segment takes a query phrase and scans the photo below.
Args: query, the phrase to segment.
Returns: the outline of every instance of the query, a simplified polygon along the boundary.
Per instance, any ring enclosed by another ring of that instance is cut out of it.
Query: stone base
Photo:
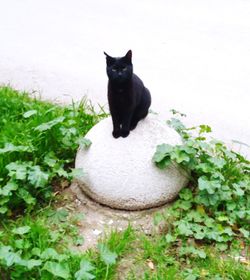
[[[179,167],[172,165],[163,171],[156,167],[152,160],[157,145],[164,143],[175,145],[181,143],[180,136],[172,129],[162,122],[155,115],[149,115],[146,119],[139,122],[137,128],[126,138],[121,138],[115,139],[112,135],[112,123],[111,118],[104,119],[95,126],[87,133],[86,138],[91,139],[92,145],[87,149],[79,149],[76,158],[75,168],[83,168],[85,175],[78,179],[78,183],[85,193],[98,202],[113,208],[129,210],[138,210],[150,208],[162,205],[174,199],[180,190],[189,182],[184,172]]]

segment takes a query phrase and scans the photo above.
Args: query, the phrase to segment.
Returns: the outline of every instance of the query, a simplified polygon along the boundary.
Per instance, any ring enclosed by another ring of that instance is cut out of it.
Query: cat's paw
[[[115,132],[115,129],[112,133],[113,137],[115,138],[119,138],[121,135],[121,131],[120,130],[116,130]]]
[[[130,130],[121,130],[121,136],[124,138],[128,136],[130,132],[128,131]]]
[[[132,124],[131,122],[130,130],[134,130],[136,127],[138,123],[139,122],[133,122]]]

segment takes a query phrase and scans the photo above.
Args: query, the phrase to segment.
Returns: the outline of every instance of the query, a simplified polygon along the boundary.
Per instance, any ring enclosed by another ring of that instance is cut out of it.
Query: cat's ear
[[[130,50],[126,53],[125,58],[128,63],[132,64],[132,51]]]
[[[110,56],[105,52],[104,53],[106,57],[107,66],[112,66],[110,65],[114,64],[115,60],[114,58]]]

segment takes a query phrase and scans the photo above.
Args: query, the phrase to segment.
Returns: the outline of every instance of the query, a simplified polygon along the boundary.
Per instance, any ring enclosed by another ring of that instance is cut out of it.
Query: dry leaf
[[[153,262],[151,261],[153,260],[148,259],[147,262],[148,267],[152,270],[155,270],[155,267]]]

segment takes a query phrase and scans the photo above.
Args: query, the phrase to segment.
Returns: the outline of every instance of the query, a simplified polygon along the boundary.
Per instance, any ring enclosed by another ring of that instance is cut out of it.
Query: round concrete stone
[[[157,144],[167,143],[173,145],[182,143],[178,134],[155,116],[150,114],[147,118],[139,122],[135,130],[131,132],[128,137],[115,139],[112,135],[112,121],[110,117],[103,120],[96,125],[87,133],[86,137],[92,141],[92,145],[87,149],[79,149],[76,158],[75,168],[83,168],[85,175],[78,179],[78,183],[84,192],[99,203],[107,205],[113,208],[132,210],[136,210],[145,209],[162,205],[176,197],[181,188],[187,184],[188,180],[181,170],[175,166],[171,165],[168,169],[162,170],[156,167],[152,160]]]

